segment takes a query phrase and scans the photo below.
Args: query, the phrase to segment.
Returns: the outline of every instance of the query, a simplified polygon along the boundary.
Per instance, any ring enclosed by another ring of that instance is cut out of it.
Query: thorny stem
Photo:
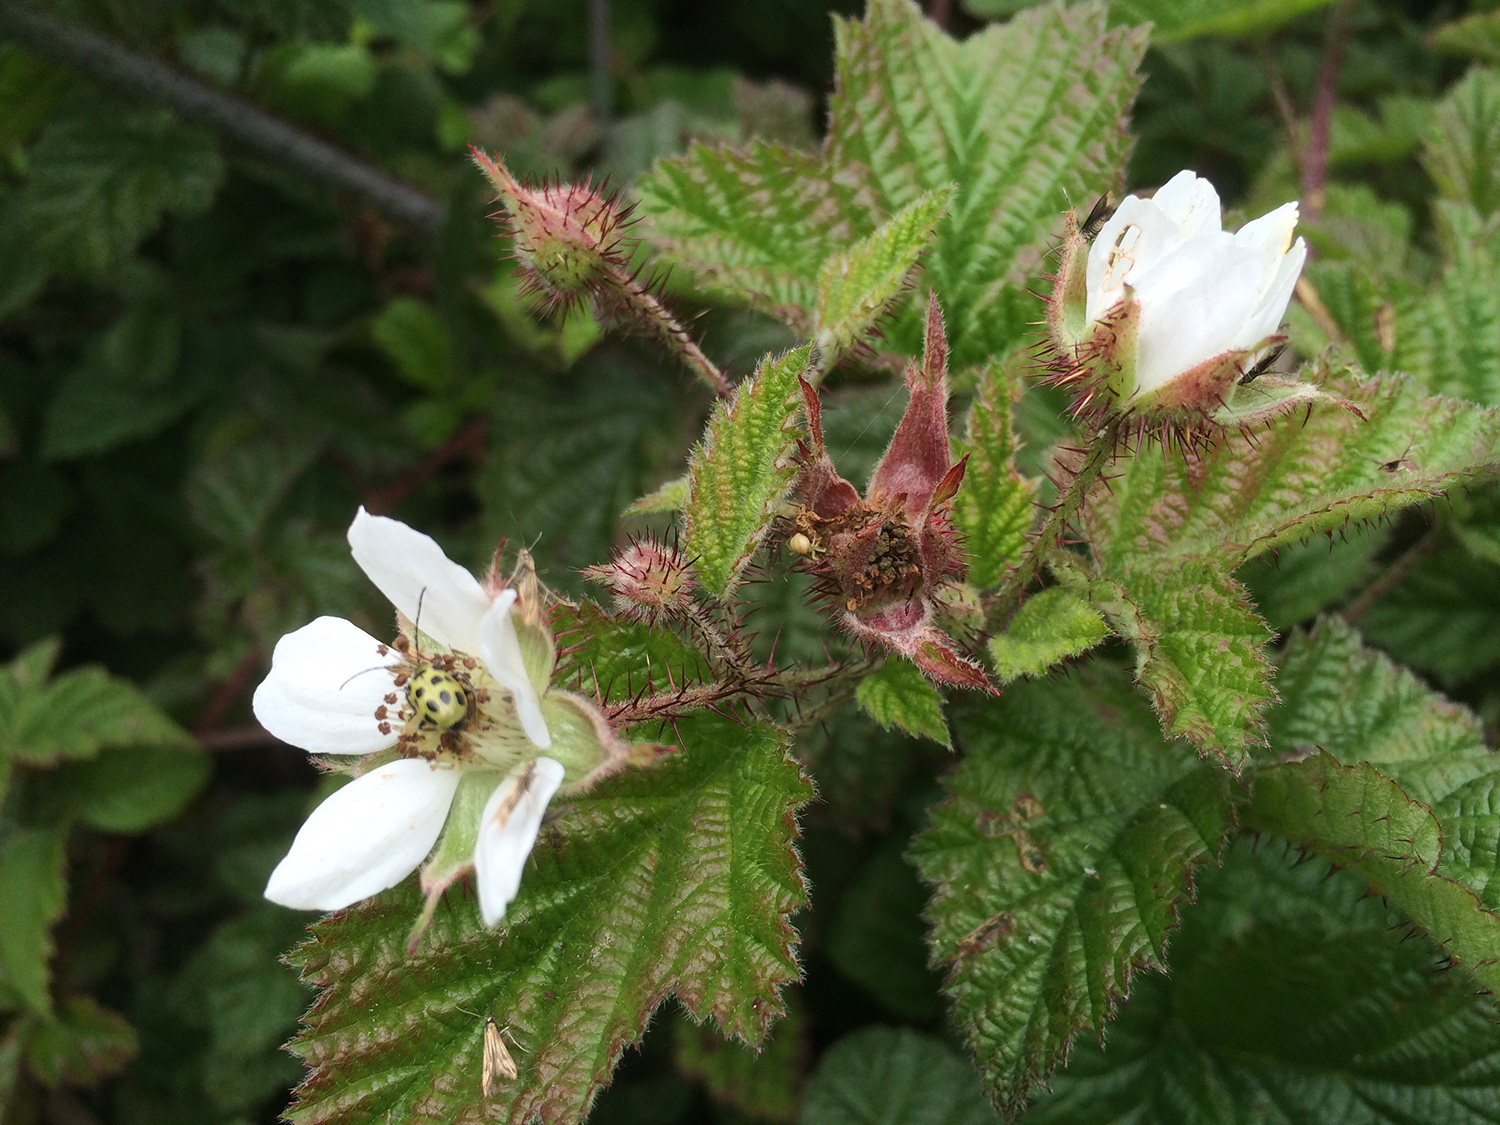
[[[717,396],[726,397],[733,393],[733,385],[701,349],[686,329],[645,284],[624,270],[610,266],[614,291],[625,298],[634,317],[654,334],[668,347],[676,350],[689,368],[704,381]]]
[[[987,618],[991,624],[1002,621],[1019,607],[1026,587],[1059,550],[1067,528],[1082,508],[1087,492],[1113,458],[1123,422],[1118,418],[1108,422],[1088,440],[1087,453],[1033,539],[1007,583],[989,607]]]
[[[436,238],[446,221],[443,207],[424,192],[245,101],[185,75],[157,59],[129,49],[79,23],[8,1],[0,5],[0,34],[40,54],[77,69],[115,89],[173,109],[181,118],[209,125],[262,156],[289,166],[316,181],[357,195],[392,220],[409,225],[427,237]]]

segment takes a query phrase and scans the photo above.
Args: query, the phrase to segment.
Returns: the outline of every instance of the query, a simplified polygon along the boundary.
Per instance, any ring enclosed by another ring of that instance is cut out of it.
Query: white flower
[[[498,923],[514,896],[548,802],[564,780],[565,766],[540,752],[552,748],[552,737],[511,616],[518,593],[512,587],[491,593],[468,572],[449,560],[434,540],[392,519],[369,515],[362,508],[347,533],[355,560],[414,628],[413,638],[386,645],[345,620],[325,616],[280,639],[268,675],[254,695],[254,713],[268,731],[290,744],[318,754],[362,755],[395,749],[401,756],[359,776],[329,796],[311,815],[267,883],[266,898],[291,908],[339,909],[399,883],[423,862],[443,833],[462,783],[492,791],[476,824],[463,825],[462,840],[470,840],[484,923]],[[431,664],[459,678],[470,709],[466,718],[443,730],[421,721],[406,695],[410,674]],[[436,893],[458,874],[450,864]]]
[[[1299,205],[1289,202],[1231,234],[1221,229],[1219,199],[1211,183],[1184,170],[1149,198],[1126,197],[1087,250],[1085,325],[1092,326],[1120,302],[1132,297],[1139,305],[1134,362],[1134,396],[1145,395],[1216,357],[1255,349],[1277,333],[1307,254],[1302,238],[1292,241]]]

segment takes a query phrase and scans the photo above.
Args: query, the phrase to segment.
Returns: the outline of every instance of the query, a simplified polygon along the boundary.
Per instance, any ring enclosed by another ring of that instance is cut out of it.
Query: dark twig
[[[0,5],[0,35],[125,93],[168,107],[184,119],[207,124],[262,156],[288,166],[321,183],[354,194],[394,221],[405,223],[428,237],[436,237],[445,223],[444,207],[424,192],[245,101],[185,75],[157,59],[131,50],[79,23],[8,1]]]
[[[1434,524],[1390,563],[1382,573],[1348,606],[1338,615],[1348,624],[1353,626],[1383,597],[1402,582],[1419,563],[1434,553],[1443,544],[1447,530],[1439,524]]]
[[[1324,201],[1332,115],[1336,99],[1338,74],[1349,35],[1352,0],[1343,0],[1330,16],[1322,62],[1319,70],[1307,146],[1302,162],[1303,176],[1301,198],[1305,218],[1316,218],[1321,211]]]
[[[260,646],[252,646],[233,668],[204,708],[194,725],[194,736],[202,741],[212,732],[229,708],[242,693],[250,677],[260,668],[263,658]]]
[[[395,505],[453,461],[467,455],[481,455],[488,430],[488,419],[483,415],[472,419],[402,477],[382,487],[365,489],[365,507],[377,515],[389,512]]]
[[[601,127],[607,127],[612,115],[613,70],[612,61],[610,0],[589,0],[589,59],[592,97],[594,113]]]

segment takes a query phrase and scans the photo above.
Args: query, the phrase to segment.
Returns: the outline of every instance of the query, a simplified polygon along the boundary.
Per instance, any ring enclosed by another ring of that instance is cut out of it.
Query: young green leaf
[[[1443,198],[1467,204],[1485,218],[1500,208],[1500,115],[1500,72],[1476,66],[1445,95],[1431,121],[1423,161]]]
[[[964,537],[966,549],[970,557],[969,580],[980,589],[996,584],[1007,572],[1007,567],[1023,553],[1033,514],[1034,481],[1018,474],[1014,460],[1018,444],[1012,428],[1012,410],[1022,387],[1019,353],[1004,363],[988,363],[968,416],[964,439],[958,446],[958,455],[970,457],[963,486],[954,501],[954,518]]]
[[[625,774],[576,799],[564,818],[544,832],[502,935],[482,929],[471,904],[440,910],[422,947],[408,958],[404,941],[420,905],[415,887],[407,886],[317,924],[311,939],[291,955],[307,981],[323,991],[292,1048],[313,1067],[289,1116],[298,1123],[509,1121],[580,1122],[627,1045],[638,1039],[657,1004],[674,993],[697,1020],[712,1015],[724,1031],[758,1044],[781,1009],[780,988],[799,976],[788,915],[807,901],[794,841],[796,809],[813,795],[811,787],[787,754],[784,736],[768,724],[698,716],[677,720],[683,748],[647,772]],[[508,1024],[522,1047],[512,1052],[521,1074],[480,1102],[480,1060],[486,1017]]]
[[[801,402],[795,395],[798,379],[806,369],[813,348],[807,344],[768,362],[738,387],[732,401],[717,406],[702,443],[691,457],[689,496],[684,512],[683,544],[703,585],[718,597],[727,597],[768,528],[777,504],[790,485],[796,469],[789,460],[796,441],[791,425]]]
[[[1204,868],[1198,881],[1198,901],[1186,912],[1170,950],[1170,975],[1145,974],[1112,1025],[1105,1047],[1081,1043],[1052,1085],[1021,1118],[1023,1125],[1097,1125],[1101,1122],[1253,1122],[1274,1125],[1333,1120],[1370,1125],[1476,1121],[1500,1098],[1500,1027],[1493,998],[1475,995],[1461,974],[1440,972],[1444,964],[1429,942],[1414,939],[1397,915],[1358,878],[1274,840],[1242,840],[1226,851],[1222,869]]]
[[[908,1029],[871,1027],[845,1037],[827,1051],[807,1086],[801,1125],[995,1125],[997,1120],[969,1066],[940,1040]]]
[[[958,44],[908,0],[873,0],[863,21],[836,20],[838,84],[831,105],[830,133],[822,161],[757,145],[748,154],[698,148],[685,157],[661,162],[639,183],[648,236],[666,259],[689,270],[710,292],[775,312],[801,331],[809,330],[823,260],[873,231],[878,221],[957,181],[964,184],[925,259],[928,278],[944,299],[956,367],[984,362],[990,354],[1009,354],[1021,342],[1035,313],[1023,290],[1041,266],[1041,246],[1067,196],[1087,197],[1115,175],[1128,146],[1124,115],[1136,91],[1145,36],[1136,30],[1107,31],[1101,4],[1031,11]],[[909,342],[914,351],[920,330],[914,319]]]
[[[1231,825],[1228,771],[1164,746],[1152,713],[1119,677],[1086,673],[1063,681],[1026,681],[1013,685],[999,698],[964,710],[955,732],[969,753],[945,782],[951,794],[931,812],[933,828],[913,844],[912,854],[935,895],[927,913],[933,962],[947,967],[954,1021],[972,1049],[988,1089],[1003,1110],[1014,1113],[1064,1056],[1078,1030],[1101,1031],[1140,966],[1161,969],[1167,939],[1179,906],[1191,898],[1191,872],[1214,857]]]
[[[856,701],[861,708],[887,730],[896,727],[916,737],[928,737],[946,747],[951,747],[951,740],[943,712],[943,699],[934,684],[910,661],[893,656],[882,666],[862,679],[856,690]]]
[[[675,512],[685,507],[688,500],[691,479],[688,473],[668,481],[657,488],[634,501],[627,510],[627,514],[648,514],[660,512]]]
[[[1313,404],[1305,421],[1291,418],[1258,433],[1231,433],[1197,451],[1161,453],[1154,450],[1122,458],[1116,473],[1091,494],[1083,516],[1088,539],[1107,572],[1144,562],[1171,566],[1184,555],[1210,556],[1227,569],[1284,544],[1394,512],[1500,470],[1500,411],[1479,409],[1451,399],[1424,396],[1415,381],[1391,376],[1361,382],[1353,368],[1323,369],[1312,380],[1357,407],[1364,418],[1330,403]]]
[[[62,912],[66,900],[65,855],[67,824],[13,830],[0,837],[0,887],[4,887],[5,909],[0,911],[0,975],[19,995],[32,1011],[49,1017],[52,1011],[50,958],[54,949],[50,929]]]
[[[441,392],[452,383],[455,375],[451,341],[443,321],[428,303],[403,295],[394,299],[370,323],[370,334],[373,341],[391,361],[402,378],[415,387],[432,392]]]
[[[1005,633],[991,639],[990,650],[996,670],[1002,681],[1008,683],[1022,676],[1039,675],[1066,658],[1083,653],[1106,638],[1111,633],[1100,614],[1082,597],[1061,587],[1052,587],[1027,599]]]
[[[1153,565],[1145,563],[1093,584],[1092,596],[1115,630],[1136,649],[1136,680],[1151,698],[1167,735],[1185,737],[1201,752],[1215,754],[1228,765],[1236,768],[1249,748],[1263,742],[1263,708],[1277,698],[1271,685],[1272,667],[1264,647],[1272,639],[1269,628],[1250,603],[1242,585],[1214,559],[1181,557]]]
[[[33,1075],[45,1086],[52,1088],[62,1085],[92,1086],[121,1071],[138,1050],[138,1035],[122,1016],[84,995],[72,995],[61,1000],[56,1019],[30,1018],[23,1029],[28,1065]]]
[[[814,336],[827,365],[858,342],[871,330],[901,290],[917,259],[931,240],[934,227],[954,196],[953,184],[924,193],[859,242],[830,256],[819,269],[817,306]]]

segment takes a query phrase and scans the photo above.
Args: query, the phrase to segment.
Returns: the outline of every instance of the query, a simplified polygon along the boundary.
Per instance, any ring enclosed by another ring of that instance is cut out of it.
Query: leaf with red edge
[[[772,725],[700,715],[678,721],[683,747],[649,770],[626,772],[570,804],[552,827],[543,830],[504,931],[485,931],[461,892],[451,892],[416,955],[404,955],[405,936],[421,904],[414,886],[406,885],[320,922],[290,959],[321,992],[291,1048],[312,1067],[288,1116],[298,1123],[445,1125],[483,1121],[580,1123],[627,1046],[639,1039],[655,1007],[674,994],[699,1020],[711,1015],[725,1031],[758,1044],[783,1006],[779,989],[800,977],[789,915],[807,902],[797,849],[796,810],[812,796],[812,787],[787,753],[787,738]],[[487,1104],[479,1093],[482,1044],[488,1016],[512,1029],[519,1077],[496,1086]]]
[[[1075,1034],[1086,1029],[1100,1033],[1139,967],[1163,969],[1166,943],[1180,905],[1190,900],[1192,868],[1215,858],[1231,824],[1230,775],[1222,768],[1164,745],[1152,713],[1119,676],[1085,673],[1066,681],[1029,681],[1011,686],[1000,699],[955,709],[954,736],[968,753],[945,782],[949,796],[932,810],[932,828],[913,845],[913,857],[935,893],[927,913],[932,961],[948,970],[945,990],[953,1003],[953,1020],[970,1047],[990,1093],[1005,1112],[1019,1111],[1032,1087],[1062,1061]]]

